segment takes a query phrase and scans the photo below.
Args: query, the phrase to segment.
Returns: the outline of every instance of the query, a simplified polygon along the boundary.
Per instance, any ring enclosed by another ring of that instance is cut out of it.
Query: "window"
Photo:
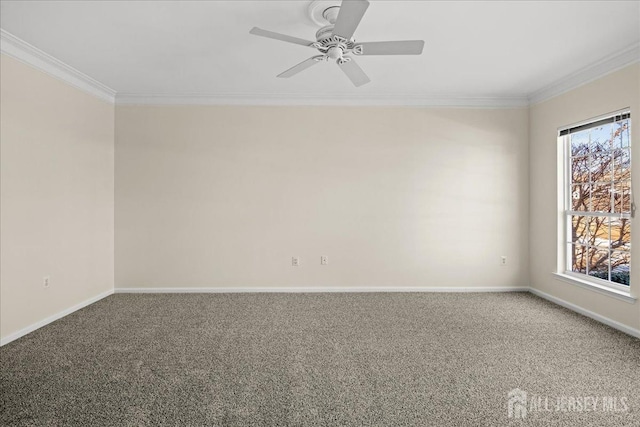
[[[628,289],[630,281],[631,237],[632,218],[634,209],[631,188],[631,120],[629,111],[624,111],[591,122],[559,131],[560,140],[563,145],[565,174],[564,185],[564,245],[566,250],[562,257],[566,273],[577,275],[590,281],[619,289]]]

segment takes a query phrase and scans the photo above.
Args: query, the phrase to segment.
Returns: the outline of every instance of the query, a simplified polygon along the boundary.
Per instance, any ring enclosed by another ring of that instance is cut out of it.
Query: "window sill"
[[[636,302],[637,298],[631,295],[630,292],[616,289],[588,281],[577,277],[562,273],[553,273],[557,278],[565,282],[609,296],[628,303],[633,304]]]

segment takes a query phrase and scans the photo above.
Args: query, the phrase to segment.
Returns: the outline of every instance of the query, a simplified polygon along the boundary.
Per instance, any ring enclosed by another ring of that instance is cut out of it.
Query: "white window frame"
[[[571,231],[569,225],[569,219],[572,215],[579,216],[596,216],[614,218],[626,218],[630,219],[632,234],[634,229],[633,216],[636,207],[633,201],[633,189],[631,193],[631,214],[615,213],[572,211],[571,192],[571,166],[570,161],[571,157],[570,134],[560,136],[561,131],[585,125],[624,114],[630,114],[630,107],[590,119],[558,129],[558,204],[559,210],[558,221],[558,263],[557,274],[563,280],[580,286],[593,288],[599,291],[609,291],[617,295],[624,297],[634,298],[630,296],[630,284],[627,286],[581,273],[573,272],[571,268],[568,249],[571,241]],[[631,137],[629,140],[631,163],[633,165],[633,157],[631,153]],[[631,259],[633,256],[633,246],[629,251]]]

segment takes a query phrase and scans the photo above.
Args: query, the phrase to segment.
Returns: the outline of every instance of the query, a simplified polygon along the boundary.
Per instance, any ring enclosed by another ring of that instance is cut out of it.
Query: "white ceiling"
[[[320,64],[290,79],[277,79],[275,75],[316,54],[314,49],[250,35],[249,30],[254,26],[311,40],[318,28],[307,15],[308,1],[4,1],[0,3],[0,27],[120,93],[186,95],[190,94],[259,96],[265,94],[367,96],[417,96],[514,97],[531,94],[576,71],[640,41],[640,1],[442,1],[373,1],[355,34],[356,41],[423,39],[427,42],[422,56],[373,56],[357,58],[373,82],[356,89],[332,62]]]

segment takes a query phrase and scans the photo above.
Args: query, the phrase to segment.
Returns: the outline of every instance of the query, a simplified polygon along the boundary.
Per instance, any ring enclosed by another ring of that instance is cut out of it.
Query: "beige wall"
[[[1,179],[0,232],[1,238],[0,335],[4,338],[22,329],[113,288],[113,227],[114,107],[3,54],[0,63]],[[43,289],[43,276],[50,276],[50,288]]]
[[[631,106],[632,122],[632,157],[640,160],[640,65],[636,64],[606,76],[598,80],[530,108],[530,230],[530,274],[532,287],[634,328],[640,328],[640,303],[630,304],[599,293],[557,280],[552,274],[557,268],[557,220],[558,216],[557,193],[557,128]],[[633,256],[632,261],[631,290],[637,296],[640,292],[640,256]],[[634,248],[640,247],[640,228],[634,225],[632,229],[632,244]],[[639,188],[640,168],[634,167],[632,179],[635,188]]]
[[[631,66],[531,108],[507,110],[388,108],[287,107],[123,106],[115,107],[3,55],[1,63],[1,289],[1,338],[114,288],[114,250],[116,288],[194,287],[408,287],[501,287],[529,285],[562,299],[632,327],[640,329],[640,304],[630,304],[554,279],[557,257],[557,128],[628,106],[634,118],[640,107],[640,65]],[[640,156],[640,132],[633,132],[634,157]],[[632,275],[632,293],[640,294],[640,276]],[[291,256],[301,256],[302,266],[291,267]],[[51,276],[51,288],[43,289],[42,276]],[[320,266],[319,256],[328,255],[329,266]],[[116,224],[114,231],[114,139]],[[640,233],[633,233],[633,246],[640,244]],[[640,269],[640,257],[634,257],[633,271]],[[500,266],[500,256],[508,256],[507,266]],[[640,169],[635,168],[633,180],[638,182]]]
[[[146,287],[428,286],[433,287],[526,286],[528,266],[528,109],[505,110],[303,107],[117,106],[116,117],[116,287]],[[291,267],[291,256],[301,256],[302,266]],[[320,266],[320,255],[329,256],[329,266]],[[508,255],[508,266],[500,266],[500,255]]]

